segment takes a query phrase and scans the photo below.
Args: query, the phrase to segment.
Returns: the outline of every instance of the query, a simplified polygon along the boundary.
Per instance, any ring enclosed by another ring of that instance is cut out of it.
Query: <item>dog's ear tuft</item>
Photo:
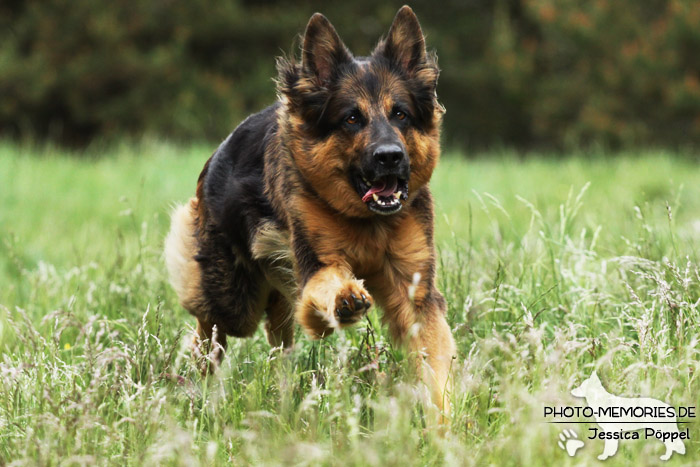
[[[405,79],[415,102],[417,112],[415,120],[420,127],[431,128],[440,120],[437,115],[444,112],[444,108],[438,105],[436,91],[439,72],[436,54],[426,52],[426,45],[422,30],[416,16],[410,7],[404,6],[397,13],[386,37],[377,46],[371,56],[381,62],[387,62],[392,71],[396,72]]]
[[[319,13],[315,13],[308,22],[304,36],[302,55],[302,69],[305,74],[317,77],[317,84],[324,86],[331,82],[340,66],[352,60],[352,56],[340,38],[335,29],[326,17]]]
[[[393,21],[386,39],[382,45],[383,47],[382,51],[385,56],[398,66],[406,71],[411,72],[426,61],[427,57],[426,47],[424,37],[416,15],[410,7],[405,5],[397,13]]]

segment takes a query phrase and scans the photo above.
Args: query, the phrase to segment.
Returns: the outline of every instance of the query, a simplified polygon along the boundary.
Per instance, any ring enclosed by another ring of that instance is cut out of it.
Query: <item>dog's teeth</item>
[[[401,196],[401,191],[397,191],[399,192],[395,192],[393,196],[394,196],[394,198],[398,200]]]
[[[372,196],[375,202],[378,202],[379,198],[377,194],[375,192]]]

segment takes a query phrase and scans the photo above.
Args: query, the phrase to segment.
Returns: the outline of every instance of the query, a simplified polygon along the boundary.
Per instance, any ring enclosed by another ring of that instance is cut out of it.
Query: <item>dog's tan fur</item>
[[[171,227],[165,241],[165,253],[166,265],[172,285],[182,306],[189,311],[196,310],[199,299],[202,295],[201,282],[201,273],[199,265],[195,259],[198,249],[197,241],[195,236],[197,200],[193,197],[187,204],[176,207],[173,211],[171,217]]]

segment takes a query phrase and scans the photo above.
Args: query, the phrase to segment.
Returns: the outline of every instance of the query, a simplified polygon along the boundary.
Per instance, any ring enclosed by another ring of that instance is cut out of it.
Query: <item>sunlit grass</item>
[[[161,251],[171,205],[189,198],[211,146],[182,147],[149,141],[141,144],[90,150],[83,158],[50,148],[30,148],[0,143],[0,464],[247,464],[408,465],[442,463],[457,465],[570,465],[596,462],[604,441],[588,441],[585,425],[576,426],[587,445],[572,459],[555,444],[561,426],[544,423],[543,405],[581,405],[568,391],[596,368],[610,393],[656,397],[675,405],[700,405],[700,335],[698,241],[700,234],[700,170],[693,161],[667,153],[623,154],[612,160],[597,154],[580,154],[559,160],[536,156],[523,160],[508,153],[491,153],[469,161],[448,153],[431,183],[436,203],[436,236],[440,253],[439,284],[449,303],[448,316],[460,351],[455,366],[452,432],[443,437],[427,428],[420,402],[423,392],[410,375],[412,368],[404,352],[391,346],[376,311],[356,329],[313,343],[297,332],[298,344],[290,356],[271,351],[261,332],[251,339],[232,341],[223,364],[215,376],[200,378],[187,353],[193,321],[179,306],[166,281]],[[656,464],[664,449],[660,441],[624,441],[608,465]],[[669,465],[694,464],[700,460],[700,430],[691,423],[686,456],[674,455]]]

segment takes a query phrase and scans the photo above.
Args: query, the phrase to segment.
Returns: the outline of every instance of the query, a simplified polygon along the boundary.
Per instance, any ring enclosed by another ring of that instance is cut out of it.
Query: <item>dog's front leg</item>
[[[410,338],[410,348],[418,354],[419,369],[423,380],[428,386],[431,392],[431,399],[440,411],[439,422],[444,423],[450,412],[450,398],[449,377],[451,373],[452,362],[456,353],[456,349],[450,329],[445,318],[444,301],[440,295],[440,303],[430,303],[421,310],[417,310],[418,320],[415,335]]]
[[[368,278],[368,285],[377,301],[384,311],[384,320],[389,326],[393,338],[398,342],[408,344],[409,349],[417,355],[418,372],[430,390],[432,402],[440,410],[439,421],[444,424],[450,411],[450,395],[449,386],[452,362],[456,354],[456,347],[449,327],[446,320],[446,301],[435,286],[435,259],[432,241],[432,227],[430,223],[422,224],[409,216],[397,227],[387,255],[392,260],[385,262],[381,273]]]
[[[612,456],[617,452],[619,440],[615,439],[605,439],[604,452],[600,455],[598,457],[599,460],[604,460]]]
[[[296,318],[307,334],[314,338],[322,338],[331,334],[335,328],[351,325],[355,323],[363,317],[372,304],[372,299],[361,281],[355,278],[348,267],[342,264],[333,264],[319,268],[306,282],[296,307]]]
[[[445,315],[446,303],[439,291],[433,287],[427,295],[421,290],[419,300],[412,300],[407,291],[409,286],[403,286],[390,295],[380,293],[377,298],[385,313],[384,320],[388,322],[391,334],[395,341],[407,344],[409,349],[415,353],[418,373],[430,391],[432,401],[439,411],[438,420],[440,424],[445,424],[450,413],[450,378],[453,358],[456,354],[456,347]],[[386,284],[384,290],[391,290]]]

